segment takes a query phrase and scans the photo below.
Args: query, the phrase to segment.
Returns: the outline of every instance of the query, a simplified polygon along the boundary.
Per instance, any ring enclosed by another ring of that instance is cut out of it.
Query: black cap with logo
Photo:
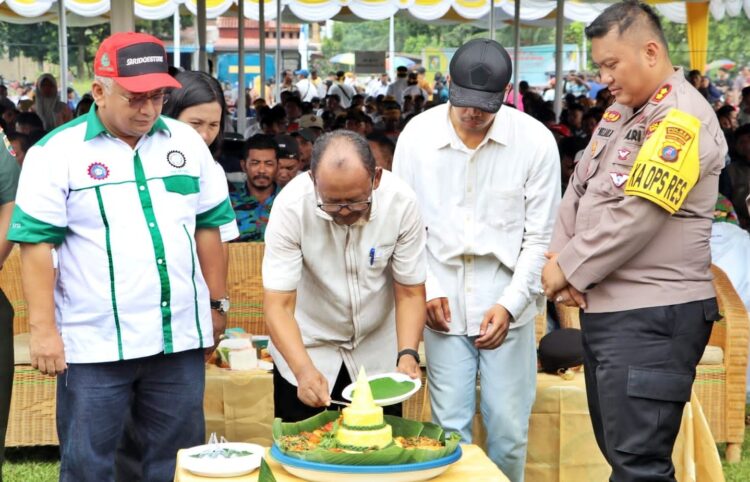
[[[512,76],[512,63],[508,53],[499,43],[488,39],[473,39],[462,46],[458,49],[451,60],[449,68],[451,79],[449,98],[451,104],[458,107],[465,107],[476,108],[487,112],[496,113],[500,108],[504,99],[505,90]]]
[[[292,158],[299,159],[299,149],[297,141],[291,135],[285,134],[279,134],[274,137],[274,139],[279,146],[278,155],[280,159],[285,158]]]

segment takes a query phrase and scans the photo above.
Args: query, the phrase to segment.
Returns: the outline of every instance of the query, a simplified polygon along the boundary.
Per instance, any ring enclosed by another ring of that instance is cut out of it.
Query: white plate
[[[196,458],[191,456],[214,447],[208,444],[189,448],[183,454],[181,460],[183,468],[196,475],[207,477],[217,477],[222,478],[233,477],[247,474],[257,469],[260,465],[262,457],[265,453],[265,449],[261,446],[255,444],[245,443],[227,443],[217,444],[221,447],[252,452],[251,455],[239,457],[225,458]]]
[[[415,394],[421,387],[422,383],[420,378],[414,379],[405,374],[397,372],[389,373],[368,376],[368,382],[373,380],[385,378],[391,378],[398,382],[409,381],[413,382],[415,385],[413,389],[406,393],[400,396],[384,399],[374,399],[375,403],[380,406],[387,406],[396,404],[405,401]],[[352,400],[352,393],[355,387],[355,383],[352,383],[342,390],[342,397],[350,401]]]

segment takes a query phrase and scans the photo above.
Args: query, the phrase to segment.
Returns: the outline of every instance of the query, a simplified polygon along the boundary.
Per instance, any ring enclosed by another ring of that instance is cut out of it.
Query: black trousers
[[[309,418],[325,410],[325,407],[310,407],[301,402],[297,396],[297,387],[284,379],[274,365],[273,377],[274,389],[274,407],[275,417],[280,418],[285,422],[295,422]],[[345,401],[341,396],[342,391],[352,382],[344,365],[342,364],[331,394],[332,399],[340,401]],[[402,403],[383,407],[385,414],[402,417]],[[344,408],[337,405],[331,405],[330,409]]]
[[[14,312],[11,304],[1,289],[0,291],[0,482],[2,482],[2,467],[4,459],[5,440],[9,416],[9,412],[11,400],[14,371],[13,323]]]
[[[681,422],[684,405],[690,398],[695,369],[709,339],[714,321],[719,319],[718,305],[715,298],[682,304],[607,313],[580,313],[583,336],[585,376],[589,409],[598,446],[612,468],[611,482],[646,481],[650,482],[675,481],[671,455]]]

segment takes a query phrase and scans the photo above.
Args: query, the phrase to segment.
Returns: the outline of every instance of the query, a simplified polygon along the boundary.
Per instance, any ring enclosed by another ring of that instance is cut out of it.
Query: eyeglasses
[[[119,94],[121,98],[128,102],[128,103],[131,108],[138,109],[142,108],[147,101],[150,101],[152,105],[158,106],[166,104],[168,100],[168,96],[163,91],[159,91],[149,94],[145,94],[133,96],[127,96]]]
[[[350,203],[325,203],[320,200],[320,196],[317,192],[317,186],[316,189],[316,194],[318,198],[317,206],[323,211],[328,214],[333,215],[340,213],[341,210],[345,208],[352,212],[362,212],[368,209],[372,203],[372,191],[374,188],[374,179],[371,188],[371,193],[366,201],[362,201]]]

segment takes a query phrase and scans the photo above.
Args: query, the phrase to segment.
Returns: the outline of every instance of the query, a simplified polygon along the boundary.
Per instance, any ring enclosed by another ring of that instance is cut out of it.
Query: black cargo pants
[[[718,305],[715,298],[676,305],[663,306],[608,313],[580,313],[583,336],[585,376],[589,409],[597,443],[612,469],[611,482],[647,481],[651,482],[676,481],[671,457],[674,443],[680,427],[684,404],[689,401],[696,368],[711,334],[713,322],[719,319]]]

